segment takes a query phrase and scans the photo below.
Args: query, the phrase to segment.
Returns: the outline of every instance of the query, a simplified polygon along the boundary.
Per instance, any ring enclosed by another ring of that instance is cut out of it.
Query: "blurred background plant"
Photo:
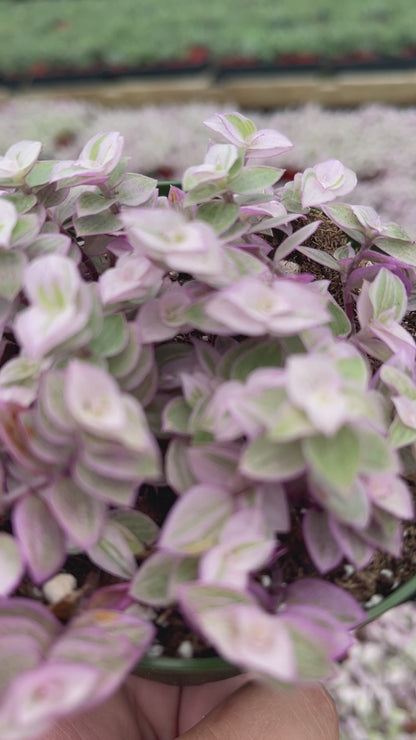
[[[180,60],[196,61],[195,50],[205,49],[207,58],[215,65],[233,57],[255,58],[263,62],[285,61],[287,55],[312,55],[324,62],[352,54],[362,59],[374,56],[399,56],[416,45],[416,6],[408,0],[372,0],[366,3],[356,0],[341,4],[325,0],[315,0],[314,4],[305,0],[259,0],[254,4],[248,0],[241,0],[238,4],[214,0],[208,3],[177,0],[173,3],[156,3],[152,0],[120,0],[116,4],[103,0],[66,0],[60,3],[49,0],[0,0],[1,14],[0,43],[0,74],[13,75],[25,72],[36,75],[44,69],[80,70],[92,67],[110,68],[133,67]],[[24,43],[15,42],[24,34]]]
[[[413,603],[398,607],[361,630],[358,643],[353,646],[349,653],[348,658],[342,665],[337,676],[326,684],[335,701],[340,716],[341,740],[410,740],[415,737],[416,729],[416,611]]]

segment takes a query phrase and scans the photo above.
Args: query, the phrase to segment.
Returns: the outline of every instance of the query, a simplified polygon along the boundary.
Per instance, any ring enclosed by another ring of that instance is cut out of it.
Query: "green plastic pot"
[[[241,672],[239,668],[218,657],[208,658],[188,658],[190,659],[159,657],[145,657],[137,666],[134,673],[140,677],[166,684],[181,686],[192,686],[226,679],[237,675]],[[367,611],[367,616],[360,626],[365,625],[376,619],[389,610],[411,599],[416,593],[416,575],[398,588],[381,602]]]
[[[218,657],[202,658],[191,658],[145,657],[137,666],[134,673],[142,678],[166,684],[181,686],[194,686],[226,679],[237,675],[241,672],[239,668]]]

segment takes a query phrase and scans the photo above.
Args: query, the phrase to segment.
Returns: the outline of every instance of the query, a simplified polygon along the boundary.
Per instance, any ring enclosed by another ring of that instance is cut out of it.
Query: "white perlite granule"
[[[192,643],[188,640],[184,640],[180,645],[177,650],[178,655],[183,658],[190,658],[193,656],[193,652],[194,652]]]
[[[159,657],[163,654],[164,650],[163,646],[159,644],[153,644],[149,649],[147,653],[147,657],[151,657],[154,658]]]
[[[43,584],[42,590],[45,597],[49,603],[54,604],[59,602],[77,588],[77,582],[74,576],[68,573],[60,573],[55,576]]]

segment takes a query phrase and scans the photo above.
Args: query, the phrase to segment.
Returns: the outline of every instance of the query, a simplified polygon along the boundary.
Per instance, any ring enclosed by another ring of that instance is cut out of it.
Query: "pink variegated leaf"
[[[79,156],[80,163],[95,163],[105,169],[106,173],[111,171],[119,161],[122,151],[124,141],[122,136],[117,132],[109,132],[105,133],[100,133],[91,138],[83,148]]]
[[[157,267],[145,257],[141,255],[124,254],[118,258],[116,266],[105,271],[99,278],[99,289],[101,300],[104,305],[133,300],[141,300],[149,296],[155,295],[161,284],[164,271]]]
[[[99,367],[73,358],[66,369],[65,400],[70,414],[80,427],[94,434],[104,436],[109,433],[113,435],[123,428],[126,421],[126,415],[119,387],[115,380],[105,371]]]
[[[61,478],[49,488],[45,494],[49,505],[62,528],[76,544],[87,549],[97,541],[104,527],[106,508],[104,503],[88,495],[69,478]]]
[[[360,460],[360,445],[358,436],[349,426],[342,426],[333,436],[319,435],[306,439],[302,447],[305,457],[316,474],[339,491],[344,491],[346,496],[349,488],[352,484],[359,468]]]
[[[17,222],[18,215],[15,206],[10,202],[4,198],[0,198],[0,247],[7,249],[9,246],[13,230]]]
[[[263,512],[270,532],[288,532],[290,529],[290,515],[288,499],[284,486],[278,483],[260,483],[255,485],[256,500]]]
[[[40,142],[27,140],[23,140],[9,147],[4,156],[0,156],[0,186],[6,187],[15,186],[21,182],[29,171],[34,165],[40,153],[42,146]]]
[[[217,542],[221,530],[231,513],[233,505],[230,493],[225,489],[205,484],[200,484],[193,487],[177,501],[171,510],[163,527],[158,546],[170,552],[196,554],[203,552]]]
[[[322,680],[330,677],[333,673],[333,661],[344,656],[353,642],[353,638],[349,635],[347,630],[337,627],[335,620],[329,620],[324,610],[317,610],[312,616],[309,609],[292,609],[288,607],[280,617],[289,634],[296,656],[297,678],[304,681],[317,680]]]
[[[84,700],[83,706],[84,710],[105,700],[119,688],[129,673],[136,664],[148,647],[148,643],[141,649],[135,647],[123,636],[113,635],[93,627],[81,629],[70,629],[66,637],[54,645],[50,658],[58,663],[65,662],[70,666],[78,663],[92,668],[97,675],[97,682],[91,695]]]
[[[193,345],[195,352],[196,359],[202,371],[207,375],[216,375],[217,366],[221,356],[219,351],[211,344],[209,342],[197,339],[193,339]]]
[[[116,509],[111,512],[111,519],[130,531],[133,536],[141,543],[148,545],[152,544],[157,539],[159,531],[158,526],[151,517],[140,511],[124,509]]]
[[[236,604],[204,611],[198,615],[198,621],[202,632],[216,648],[221,656],[233,664],[241,666],[248,670],[259,672],[263,675],[285,682],[293,682],[297,677],[297,670],[295,653],[290,636],[283,622],[278,616],[265,613],[257,605],[243,604]]]
[[[7,301],[13,301],[19,293],[22,287],[25,268],[27,263],[27,259],[24,254],[16,250],[6,250],[0,252],[0,299],[4,299]]]
[[[128,608],[134,603],[132,598],[128,594],[129,583],[119,583],[108,586],[100,588],[94,592],[87,602],[87,609],[90,610],[115,610],[121,612]]]
[[[0,532],[0,596],[6,596],[12,592],[19,582],[24,572],[24,561],[17,542],[12,535],[5,532]]]
[[[89,467],[78,460],[72,471],[73,480],[85,493],[105,502],[123,506],[132,506],[135,500],[138,481],[116,479],[107,475],[102,475],[89,468]]]
[[[8,687],[12,682],[27,671],[32,669],[41,663],[43,657],[39,644],[36,639],[29,634],[21,633],[16,633],[11,630],[9,634],[0,635],[1,667],[0,665],[0,696]],[[1,703],[0,705],[0,718],[1,716]]]
[[[360,244],[364,243],[368,237],[369,231],[367,225],[363,225],[363,217],[361,217],[361,209],[364,208],[360,206],[360,212],[356,211],[356,207],[343,203],[338,203],[333,205],[323,205],[322,210],[339,228]],[[374,225],[374,220],[377,215],[373,209],[371,209],[371,214],[368,214],[369,221],[368,225],[371,230],[371,234],[374,238]]]
[[[118,527],[116,522],[108,522],[100,538],[92,547],[88,548],[87,553],[91,560],[104,570],[114,575],[124,579],[130,579],[135,573],[137,569],[135,558],[126,538],[123,534],[122,529]]]
[[[201,630],[201,619],[204,613],[230,606],[238,604],[244,604],[255,605],[253,597],[245,591],[235,588],[226,587],[221,585],[203,584],[196,582],[187,583],[180,585],[178,589],[178,599],[182,613],[186,616],[187,621],[197,630]]]
[[[31,303],[46,311],[57,311],[64,306],[74,302],[82,282],[76,266],[70,258],[59,255],[48,255],[32,261],[25,271],[24,284],[24,289]]]
[[[28,737],[35,737],[48,729],[57,718],[81,708],[93,700],[96,689],[99,685],[99,674],[93,667],[80,663],[57,662],[43,664],[21,675],[11,685],[4,695],[0,715],[0,736],[6,740],[22,740]]]
[[[338,621],[346,624],[352,627],[365,618],[365,612],[355,599],[346,591],[325,580],[310,578],[304,578],[290,584],[286,590],[285,602],[290,606],[305,605],[318,606]]]
[[[49,659],[57,663],[64,662],[70,666],[81,663],[94,669],[99,679],[88,702],[96,704],[104,700],[120,686],[124,680],[147,650],[154,636],[155,630],[152,624],[134,615],[108,608],[106,609],[89,609],[73,620],[62,638],[55,643],[50,652]]]
[[[139,650],[143,650],[143,644],[147,645],[154,633],[154,626],[148,622],[135,615],[112,609],[95,609],[87,610],[73,619],[70,626],[70,634],[77,634],[81,635],[85,630],[95,629],[98,637],[102,634],[104,649],[108,644],[108,640],[114,637],[114,640],[127,641],[130,643],[130,648],[135,648]],[[134,662],[134,655],[130,660]]]
[[[383,315],[388,311],[394,320],[400,322],[405,314],[407,306],[407,296],[405,287],[401,279],[387,269],[382,267],[377,274],[376,278],[371,282],[368,293],[374,310],[374,318],[382,320]]]
[[[334,159],[330,159],[311,168],[306,169],[302,176],[302,208],[317,206],[330,201],[339,196],[347,194],[353,190],[357,183],[357,179],[355,173],[351,170],[343,165],[339,160]]]
[[[165,463],[165,470],[167,482],[173,489],[176,493],[181,494],[185,493],[198,482],[191,468],[188,456],[189,444],[181,438],[173,438],[170,443],[166,454]]]
[[[174,602],[174,598],[170,588],[170,581],[173,570],[176,566],[177,560],[169,553],[157,552],[147,558],[132,581],[129,593],[133,597],[139,601],[154,606],[166,606]]]
[[[337,260],[329,254],[321,249],[319,249],[303,246],[298,246],[297,249],[300,253],[309,258],[315,262],[338,272],[340,272],[340,266]]]
[[[74,336],[84,329],[89,320],[92,307],[92,295],[82,283],[78,270],[71,258],[60,255],[52,254],[34,259],[26,268],[24,274],[23,286],[32,305],[17,315],[14,328],[20,343],[28,355],[32,357],[42,356],[58,345]]]
[[[339,546],[347,559],[359,569],[364,568],[370,561],[374,554],[374,548],[364,541],[360,535],[359,530],[353,528],[343,524],[338,521],[332,516],[330,516],[329,523],[331,531]]]
[[[384,473],[376,473],[366,478],[366,487],[368,495],[375,505],[398,519],[403,519],[412,520],[414,517],[414,506],[411,492],[405,481],[397,475]]]
[[[293,145],[287,137],[277,131],[270,129],[261,129],[248,138],[248,146],[246,149],[246,154],[247,158],[264,158],[273,157],[289,150],[293,148]]]
[[[249,478],[256,481],[273,481],[277,482],[290,480],[298,476],[304,471],[306,464],[299,442],[278,443],[272,442],[264,435],[260,435],[245,447],[240,461],[239,468],[242,473]]]
[[[21,629],[25,633],[37,636],[41,641],[46,640],[45,645],[55,637],[61,631],[61,626],[57,619],[48,608],[39,602],[21,597],[15,596],[11,598],[0,597],[0,620],[6,619],[15,620],[16,627],[16,631],[19,631],[20,620],[24,620]],[[27,619],[31,624],[34,628],[28,628]],[[40,626],[40,631],[36,628]]]
[[[183,397],[177,397],[170,400],[165,407],[162,414],[162,431],[170,433],[174,433],[182,435],[188,435],[189,421],[192,409],[188,404]]]
[[[311,475],[311,494],[321,506],[329,511],[340,521],[346,524],[359,528],[365,527],[369,521],[371,513],[371,506],[364,483],[357,477],[349,487],[344,490],[337,488],[321,478]]]
[[[221,534],[219,543],[202,556],[200,567],[200,579],[209,583],[218,583],[244,589],[246,586],[249,573],[263,566],[272,554],[276,546],[275,538],[269,535],[263,513],[259,508],[249,507],[240,510],[232,515],[226,524]]]
[[[242,489],[244,482],[243,476],[238,472],[238,463],[241,451],[240,445],[233,443],[216,444],[214,443],[210,445],[197,445],[188,449],[188,459],[193,474],[200,483],[211,484],[225,487],[231,491]]]
[[[195,188],[201,185],[213,183],[227,179],[231,169],[238,159],[238,150],[234,145],[228,144],[212,144],[209,148],[204,160],[204,164],[188,167],[184,173],[182,181],[183,189],[187,191]]]
[[[383,381],[391,390],[396,392],[400,397],[404,397],[412,401],[416,401],[416,386],[413,380],[407,372],[390,364],[385,364],[380,369],[380,376]]]
[[[26,251],[28,255],[32,258],[48,254],[56,254],[66,256],[70,254],[72,243],[71,239],[69,236],[59,233],[41,233],[37,237],[30,245]]]
[[[222,114],[215,114],[204,121],[204,125],[214,132],[215,138],[221,141],[228,141],[238,147],[244,147],[245,151],[247,157],[256,158],[263,158],[275,156],[288,150],[293,147],[292,143],[283,135],[276,131],[269,129],[264,129],[258,130],[253,122],[248,118],[240,113],[234,112]]]
[[[236,175],[230,179],[229,187],[234,193],[241,194],[263,192],[268,188],[273,185],[282,177],[284,170],[268,166],[249,166],[244,168]]]
[[[29,494],[18,502],[13,511],[13,527],[15,534],[19,541],[21,549],[29,571],[36,584],[42,583],[58,571],[64,560],[65,554],[65,539],[62,531],[53,516],[47,504],[39,497],[33,494]]]
[[[198,560],[194,558],[184,558],[180,556],[173,556],[170,552],[157,551],[146,559],[132,580],[129,592],[131,596],[139,601],[152,606],[166,606],[174,602],[177,596],[176,591],[178,583],[176,577],[180,569],[184,573],[184,564],[188,569],[190,574],[184,580],[195,580],[198,575]]]
[[[290,236],[286,237],[276,250],[274,254],[273,261],[276,266],[280,260],[284,259],[313,235],[322,222],[320,221],[315,221],[304,226],[297,230]]]
[[[209,276],[221,274],[223,263],[221,246],[215,231],[206,223],[202,221],[187,221],[184,215],[174,210],[148,208],[124,210],[122,214],[122,218],[128,239],[137,252],[144,255],[153,260],[163,269],[167,269],[188,272],[205,278]]]
[[[387,552],[397,558],[401,556],[403,544],[403,535],[401,522],[395,517],[388,512],[378,506],[374,505],[372,511],[372,518],[362,533],[364,540],[377,549]]]
[[[13,637],[27,637],[34,641],[38,655],[41,656],[49,647],[57,631],[61,629],[59,624],[55,625],[55,628],[48,628],[38,620],[38,614],[34,616],[30,609],[28,609],[27,615],[17,614],[9,614],[5,613],[0,616],[0,639],[5,641]],[[13,597],[9,600],[12,602],[17,598]],[[0,673],[3,677],[3,672],[0,668]],[[29,599],[25,602],[30,604]]]
[[[275,279],[271,285],[256,277],[243,278],[216,294],[209,300],[206,310],[210,317],[224,324],[232,333],[253,336],[259,336],[269,333],[278,336],[288,336],[327,322],[329,317],[326,308],[327,299],[308,286],[283,278]]]
[[[243,146],[247,140],[257,132],[255,124],[245,116],[239,113],[231,112],[232,113],[215,114],[204,121],[205,126],[215,133],[215,138],[221,141],[228,141],[238,147]]]
[[[137,173],[127,173],[117,185],[117,199],[121,205],[130,206],[138,206],[147,203],[156,190],[157,184],[157,180]]]
[[[189,331],[188,319],[185,312],[190,305],[190,301],[185,292],[181,291],[181,295],[171,296],[162,303],[161,298],[147,300],[141,307],[136,320],[143,342],[147,343],[154,342],[161,342],[174,337],[177,333]]]
[[[59,188],[75,185],[83,185],[99,183],[105,181],[107,177],[116,167],[120,160],[124,143],[123,137],[118,132],[104,132],[96,135],[87,142],[76,161],[60,161],[54,165],[48,182],[57,182]]]
[[[302,524],[304,539],[310,556],[321,573],[326,573],[336,567],[343,557],[343,553],[333,535],[328,522],[328,516],[326,512],[313,509],[309,509],[304,516]]]
[[[396,409],[399,418],[404,425],[410,429],[416,429],[416,399],[407,397],[399,396],[395,396],[392,400]]]

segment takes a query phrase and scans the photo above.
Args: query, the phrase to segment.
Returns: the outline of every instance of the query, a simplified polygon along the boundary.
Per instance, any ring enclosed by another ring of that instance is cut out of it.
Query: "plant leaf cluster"
[[[213,137],[203,162],[184,171],[182,184],[161,197],[155,179],[127,172],[122,137],[116,131],[94,135],[74,161],[39,161],[41,143],[25,140],[11,146],[0,159],[0,320],[2,332],[0,379],[0,456],[2,477],[0,551],[0,638],[8,657],[0,668],[0,736],[18,740],[42,732],[55,718],[103,699],[118,686],[155,638],[157,609],[173,606],[226,659],[266,680],[289,683],[327,676],[351,643],[350,629],[364,619],[363,609],[349,594],[318,577],[282,584],[283,535],[290,533],[295,512],[300,519],[306,548],[317,570],[325,574],[345,560],[361,569],[379,549],[400,557],[403,521],[415,516],[406,477],[415,473],[416,412],[415,341],[404,322],[415,306],[415,246],[396,224],[385,224],[371,208],[332,201],[355,188],[355,174],[332,158],[285,183],[274,159],[293,146],[286,136],[274,130],[259,129],[241,113],[211,115],[204,123]],[[116,585],[97,590],[88,600],[80,595],[75,613],[64,626],[53,615],[47,598],[53,579],[65,573],[74,554],[115,579]],[[331,255],[307,244],[321,224],[310,208],[317,209],[351,239]],[[162,524],[140,510],[139,491],[151,484],[162,498],[167,486],[176,497]],[[303,256],[333,271],[333,282],[301,268]],[[26,577],[44,594],[38,601],[22,598],[18,588]],[[338,303],[330,289],[337,280],[340,287]]]

